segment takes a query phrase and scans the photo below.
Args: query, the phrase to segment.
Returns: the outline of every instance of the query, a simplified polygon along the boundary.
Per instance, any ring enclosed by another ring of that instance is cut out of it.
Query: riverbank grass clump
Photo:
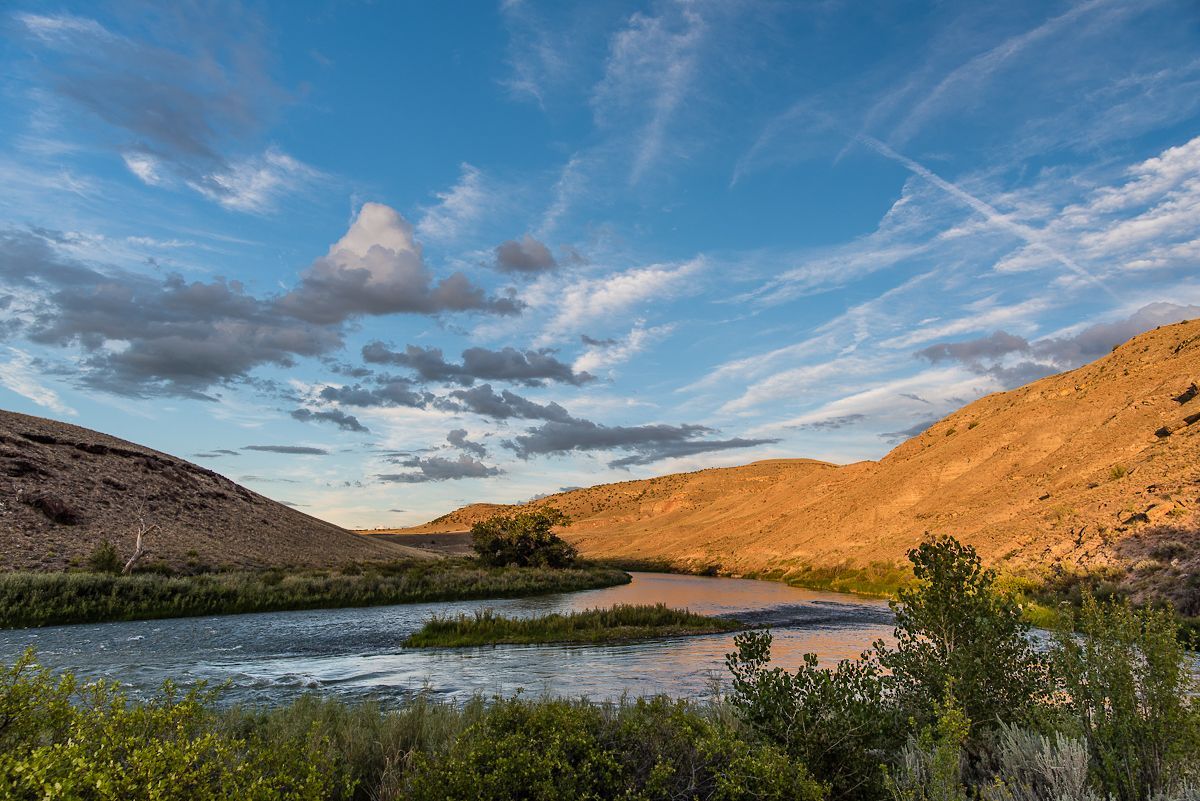
[[[479,611],[472,615],[436,616],[404,641],[410,647],[467,647],[504,644],[586,643],[618,643],[649,639],[721,633],[743,628],[736,620],[706,616],[660,605],[618,605],[608,609],[593,609],[565,614],[552,614],[529,618],[516,618],[499,615],[490,609]]]
[[[6,628],[292,610],[356,607],[449,600],[521,597],[602,588],[630,582],[628,574],[614,569],[583,564],[570,568],[520,567],[486,567],[467,559],[362,565],[352,570],[246,571],[173,576],[148,573],[123,576],[104,573],[0,573],[0,627]]]

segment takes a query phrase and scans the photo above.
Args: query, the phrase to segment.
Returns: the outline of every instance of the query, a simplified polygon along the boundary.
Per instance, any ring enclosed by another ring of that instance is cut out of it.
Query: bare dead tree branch
[[[140,503],[134,516],[137,522],[135,530],[136,534],[135,548],[133,553],[125,564],[122,572],[123,576],[131,574],[138,561],[145,555],[144,537],[158,528],[156,524],[150,524],[145,521],[145,506]]]

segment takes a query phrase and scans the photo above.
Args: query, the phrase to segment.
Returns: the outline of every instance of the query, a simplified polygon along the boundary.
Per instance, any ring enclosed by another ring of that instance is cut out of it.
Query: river
[[[606,646],[574,645],[508,646],[462,649],[404,649],[399,642],[435,614],[455,614],[490,607],[506,615],[525,616],[598,607],[659,602],[705,614],[726,615],[772,628],[775,664],[789,668],[800,665],[804,652],[814,652],[825,664],[856,657],[876,639],[891,641],[892,619],[886,603],[847,595],[806,590],[775,582],[637,572],[631,584],[598,590],[518,599],[427,603],[348,609],[303,611],[83,625],[0,631],[0,663],[9,663],[28,646],[36,647],[40,663],[57,670],[71,670],[82,678],[119,680],[136,696],[147,694],[168,678],[184,685],[196,680],[231,684],[222,697],[225,702],[274,703],[308,692],[395,702],[423,689],[444,697],[461,698],[477,693],[509,695],[518,692],[603,699],[662,693],[693,699],[711,695],[715,681],[725,681],[724,657],[733,647],[732,633]]]

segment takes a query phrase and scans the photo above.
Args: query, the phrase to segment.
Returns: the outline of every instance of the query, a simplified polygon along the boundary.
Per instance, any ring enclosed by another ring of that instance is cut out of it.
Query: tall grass
[[[531,568],[485,568],[464,559],[373,566],[352,574],[315,571],[287,573],[277,570],[258,572],[232,572],[182,576],[143,574],[124,576],[90,573],[0,573],[0,627],[8,628],[140,619],[148,619],[304,609],[352,607],[460,599],[513,597],[600,588],[629,582],[629,575],[611,568],[585,567],[565,569]]]
[[[532,618],[515,618],[502,616],[489,609],[478,611],[471,615],[435,616],[404,642],[411,647],[467,647],[492,644],[528,644],[562,642],[597,643],[716,633],[734,630],[742,627],[737,621],[700,615],[686,610],[677,610],[660,603],[656,605],[619,605],[606,609],[593,609],[565,614],[556,613]]]
[[[895,597],[899,591],[914,581],[911,569],[884,562],[878,562],[864,567],[856,567],[847,564],[821,567],[806,565],[786,571],[778,571],[770,577],[793,586],[810,589],[859,594],[872,597],[885,598]]]

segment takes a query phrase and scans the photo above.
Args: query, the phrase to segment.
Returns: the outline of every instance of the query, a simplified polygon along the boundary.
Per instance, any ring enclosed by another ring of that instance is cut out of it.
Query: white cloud
[[[941,416],[983,395],[1003,388],[994,378],[970,373],[960,367],[947,367],[927,370],[913,375],[882,382],[824,403],[809,412],[779,420],[751,429],[746,436],[761,436],[779,433],[784,430],[835,418],[863,416],[863,427],[887,429],[901,422],[907,422],[915,418]]]
[[[29,354],[16,348],[8,347],[11,357],[7,362],[0,362],[0,384],[17,394],[24,396],[38,405],[58,413],[73,416],[77,415],[77,411],[61,401],[56,392],[38,381],[37,372],[33,365],[33,359]]]
[[[625,115],[631,115],[640,122],[629,183],[637,183],[643,175],[662,155],[670,123],[690,90],[696,76],[701,46],[708,28],[695,3],[671,3],[658,17],[635,12],[629,19],[627,26],[616,33],[612,39],[604,76],[594,91],[593,106],[598,122],[605,125],[625,124]]]
[[[925,97],[909,112],[896,129],[893,138],[900,143],[907,141],[927,122],[948,106],[958,106],[964,97],[978,95],[986,82],[1009,62],[1034,46],[1041,44],[1063,31],[1079,30],[1080,19],[1103,7],[1116,5],[1114,0],[1087,0],[1023,33],[1010,37],[951,71],[927,93]]]
[[[479,220],[493,199],[485,184],[483,172],[466,162],[460,165],[461,174],[457,183],[447,191],[436,193],[439,203],[425,210],[417,225],[418,234],[425,240],[442,242],[454,240],[468,232]]]
[[[625,337],[613,344],[594,345],[588,346],[584,352],[575,362],[572,368],[575,372],[589,372],[594,374],[602,370],[607,370],[625,362],[654,342],[668,336],[674,328],[673,324],[668,324],[646,328],[644,320],[639,320]]]
[[[21,13],[14,16],[33,35],[46,44],[57,45],[69,44],[74,37],[101,37],[106,39],[115,37],[96,21],[67,14],[49,15],[42,15],[27,13]]]
[[[122,155],[123,161],[128,169],[145,184],[153,186],[161,185],[164,181],[161,171],[161,166],[159,161],[151,155],[137,152],[129,152]]]
[[[524,298],[534,309],[552,309],[550,318],[535,341],[535,346],[541,347],[575,336],[601,323],[609,324],[648,303],[663,301],[696,289],[694,279],[705,267],[705,260],[699,257],[681,264],[649,266],[592,278],[566,274],[534,285],[532,294]]]
[[[226,169],[208,174],[198,181],[190,182],[190,187],[227,208],[239,211],[259,213],[272,210],[281,196],[298,190],[322,176],[319,171],[272,147],[259,156],[246,158],[233,163]]]

